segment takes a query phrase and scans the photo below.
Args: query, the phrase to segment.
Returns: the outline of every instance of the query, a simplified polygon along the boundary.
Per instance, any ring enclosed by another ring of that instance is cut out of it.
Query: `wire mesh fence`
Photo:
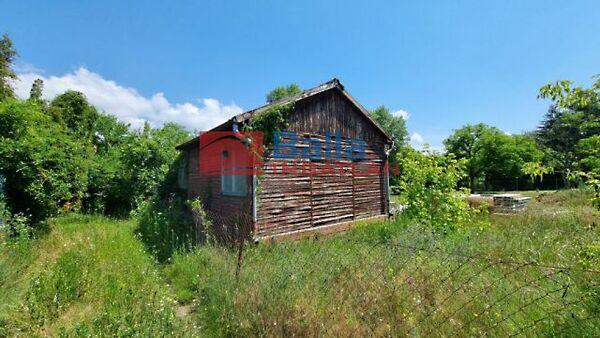
[[[556,190],[569,188],[567,183],[560,173],[546,174],[542,180],[538,178],[532,181],[530,177],[525,176],[517,178],[507,179],[490,179],[476,183],[473,190],[477,192],[498,191],[517,191],[540,190]]]
[[[431,245],[411,245],[408,241],[392,240],[367,242],[348,239],[343,239],[324,246],[292,243],[287,243],[248,250],[239,264],[234,290],[230,292],[233,309],[228,314],[236,333],[266,335],[319,336],[347,336],[353,334],[375,336],[474,336],[488,335],[517,336],[588,336],[600,333],[600,271],[578,267],[545,265],[534,261],[521,261],[478,254],[459,248],[449,250]]]

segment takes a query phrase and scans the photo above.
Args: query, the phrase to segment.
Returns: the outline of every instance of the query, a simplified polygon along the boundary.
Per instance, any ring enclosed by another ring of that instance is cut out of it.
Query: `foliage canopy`
[[[16,79],[16,75],[11,67],[12,63],[17,55],[18,55],[16,51],[13,47],[12,41],[7,34],[4,34],[0,42],[0,101],[5,100],[14,96],[14,91],[9,82]]]
[[[271,103],[278,101],[282,99],[296,95],[302,92],[302,90],[297,84],[293,83],[286,86],[280,86],[275,88],[266,94],[266,102]]]

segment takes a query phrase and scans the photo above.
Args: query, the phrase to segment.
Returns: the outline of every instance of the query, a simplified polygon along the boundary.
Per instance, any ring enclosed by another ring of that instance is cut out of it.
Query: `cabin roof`
[[[345,90],[344,87],[337,78],[335,78],[329,81],[312,88],[305,90],[298,94],[255,108],[234,116],[223,123],[210,130],[213,131],[223,131],[232,130],[232,125],[234,122],[241,123],[251,120],[253,116],[276,105],[283,105],[300,101],[326,91],[331,90],[337,90],[351,102],[366,118],[369,122],[373,124],[380,133],[384,136],[387,141],[391,141],[391,138],[376,121],[371,118],[368,111]],[[195,137],[177,146],[176,149],[181,150],[198,141],[198,137]]]

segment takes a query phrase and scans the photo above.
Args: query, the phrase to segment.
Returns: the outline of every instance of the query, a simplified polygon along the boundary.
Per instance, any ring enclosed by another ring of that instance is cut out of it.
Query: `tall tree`
[[[447,152],[454,154],[457,158],[466,160],[466,166],[468,177],[468,184],[473,192],[477,182],[483,179],[488,182],[495,180],[505,180],[519,177],[523,175],[523,163],[539,161],[542,155],[534,140],[529,135],[509,135],[494,127],[483,124],[467,125],[457,130],[448,138],[444,142]]]
[[[596,76],[594,84],[590,88],[574,87],[572,82],[563,80],[545,85],[540,90],[539,98],[552,100],[552,105],[537,133],[538,142],[546,148],[546,163],[556,168],[563,176],[564,180],[568,183],[566,176],[569,171],[590,169],[581,164],[587,162],[583,156],[591,152],[581,150],[588,148],[590,144],[595,144],[594,139],[587,141],[585,140],[600,135],[600,77]]]
[[[40,101],[42,100],[43,88],[43,80],[39,79],[34,80],[32,87],[30,91],[30,98],[28,99],[35,101]]]
[[[541,157],[541,153],[536,146],[535,141],[525,136],[519,135],[508,135],[501,131],[497,130],[491,130],[484,133],[475,145],[475,151],[473,161],[474,165],[482,174],[484,179],[489,183],[495,180],[507,180],[520,177],[524,174],[522,169],[525,163],[539,161]]]
[[[586,172],[593,172],[600,175],[600,134],[595,136],[591,136],[587,138],[581,139],[577,144],[575,148],[575,156],[578,161],[578,168]]]
[[[296,95],[302,92],[302,90],[297,84],[293,83],[286,86],[280,86],[275,88],[269,92],[266,96],[266,102],[271,103],[278,101],[282,99]]]
[[[408,133],[406,127],[406,122],[403,117],[392,114],[388,108],[382,105],[375,109],[370,112],[370,116],[391,136],[395,138],[396,142],[400,145],[404,144],[407,140]]]
[[[68,133],[64,126],[56,122],[44,112],[38,104],[27,100],[8,100],[0,103],[0,164],[0,171],[6,178],[6,191],[10,208],[15,213],[21,212],[30,216],[34,223],[48,216],[57,214],[63,206],[68,205],[77,208],[85,196],[88,179],[88,171],[91,161],[91,146]]]
[[[453,134],[444,141],[444,144],[448,153],[452,153],[459,159],[466,159],[466,164],[468,184],[472,191],[474,190],[476,181],[482,174],[482,168],[475,159],[475,155],[478,150],[477,145],[481,138],[487,133],[498,130],[495,128],[481,123],[476,125],[466,125],[459,129],[455,130]]]
[[[4,34],[0,42],[0,102],[8,98],[14,97],[14,92],[10,82],[18,77],[16,75],[11,67],[12,64],[16,56],[18,55],[16,51],[13,47],[12,41],[7,34]]]
[[[389,163],[392,169],[399,165],[399,156],[400,150],[404,151],[403,146],[406,145],[407,137],[408,133],[406,127],[406,123],[403,117],[392,114],[389,109],[382,105],[381,105],[369,113],[372,118],[383,128],[386,133],[395,139],[394,148],[390,153],[389,159]],[[392,170],[390,186],[397,186],[399,183],[399,175],[394,174],[395,170]]]
[[[75,91],[67,91],[64,93],[59,95],[50,103],[49,110],[52,116],[58,121],[65,124],[68,129],[76,135],[85,137],[89,139],[92,137],[94,124],[98,118],[98,113],[95,108],[88,103],[87,99],[83,93]]]

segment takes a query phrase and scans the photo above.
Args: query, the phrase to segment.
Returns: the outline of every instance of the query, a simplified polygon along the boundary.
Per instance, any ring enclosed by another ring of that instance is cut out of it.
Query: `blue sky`
[[[103,1],[3,1],[0,14],[0,32],[9,32],[20,54],[16,68],[23,79],[16,90],[24,96],[34,76],[46,79],[47,95],[51,96],[70,86],[84,91],[95,105],[132,123],[146,119],[158,124],[172,120],[185,124],[189,129],[203,129],[228,115],[263,103],[265,93],[274,86],[295,82],[304,87],[310,87],[335,77],[339,78],[350,93],[369,109],[383,104],[395,111],[409,111],[408,128],[436,148],[453,129],[467,123],[486,122],[511,133],[534,129],[549,104],[535,98],[540,85],[559,79],[572,79],[578,84],[589,85],[594,74],[600,74],[600,1],[439,1],[427,3],[391,1],[387,2],[319,1],[169,1],[153,2]]]

